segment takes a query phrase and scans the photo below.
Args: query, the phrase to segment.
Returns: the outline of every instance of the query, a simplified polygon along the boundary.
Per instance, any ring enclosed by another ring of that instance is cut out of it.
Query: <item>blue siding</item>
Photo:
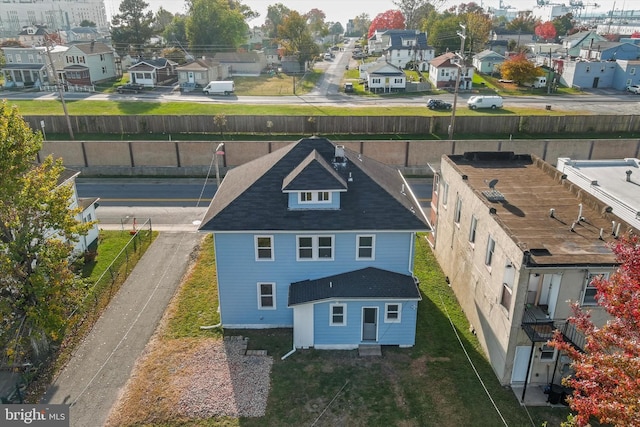
[[[223,325],[258,325],[262,327],[293,326],[293,310],[287,307],[288,297],[288,290],[290,283],[308,279],[314,279],[368,267],[374,267],[404,274],[410,274],[408,269],[412,262],[412,253],[413,233],[409,232],[369,233],[365,232],[351,233],[324,233],[300,232],[299,235],[334,235],[334,261],[296,261],[296,233],[259,233],[259,235],[273,235],[274,261],[255,261],[254,233],[229,233],[215,234],[216,261],[221,311],[221,318]],[[274,282],[276,286],[276,310],[258,310],[257,282]],[[356,260],[356,234],[376,234],[375,260]]]
[[[413,346],[415,341],[417,310],[418,301],[347,301],[343,300],[339,302],[347,305],[347,324],[343,326],[330,326],[330,305],[338,301],[332,301],[319,303],[314,306],[314,345],[336,346],[362,343],[362,307],[378,307],[378,313],[378,343],[382,345],[390,345]],[[401,322],[397,323],[384,323],[385,309],[385,303],[402,303]]]
[[[308,203],[300,204],[298,200],[299,200],[299,193],[295,192],[289,193],[288,202],[289,209],[316,209],[320,210],[327,209],[340,209],[340,192],[332,191],[331,194],[331,202],[315,203]]]

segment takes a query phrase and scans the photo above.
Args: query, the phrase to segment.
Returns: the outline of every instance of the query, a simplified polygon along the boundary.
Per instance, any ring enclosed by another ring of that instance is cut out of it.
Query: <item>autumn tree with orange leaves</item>
[[[384,12],[377,15],[373,20],[370,25],[367,38],[370,38],[377,30],[405,29],[405,19],[402,13],[398,10],[388,10]]]
[[[536,35],[546,41],[550,40],[554,40],[556,38],[557,32],[555,27],[552,22],[548,21],[535,27],[534,31]]]
[[[577,303],[573,306],[574,316],[568,320],[587,337],[584,353],[579,351],[563,340],[561,333],[556,332],[551,345],[564,352],[572,359],[573,376],[562,381],[565,385],[573,388],[573,395],[568,398],[569,405],[577,414],[570,425],[586,426],[592,416],[597,418],[600,423],[618,426],[640,426],[640,238],[633,236],[622,239],[612,248],[621,266],[609,279],[599,278],[591,283],[597,290],[596,297],[599,305],[605,309],[611,318],[604,326],[598,327],[592,323],[589,313],[582,311]]]

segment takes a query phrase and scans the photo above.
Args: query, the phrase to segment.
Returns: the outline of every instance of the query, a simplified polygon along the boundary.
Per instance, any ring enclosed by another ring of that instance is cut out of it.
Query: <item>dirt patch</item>
[[[166,420],[183,418],[200,419],[218,416],[243,417],[258,417],[264,415],[270,386],[270,376],[273,359],[267,356],[244,356],[241,340],[197,339],[175,339],[160,343],[156,341],[151,349],[138,363],[122,395],[114,406],[106,425],[111,426],[158,423]]]

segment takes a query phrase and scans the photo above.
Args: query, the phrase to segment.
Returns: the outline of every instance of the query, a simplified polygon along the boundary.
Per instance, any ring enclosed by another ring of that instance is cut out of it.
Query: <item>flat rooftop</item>
[[[619,236],[629,231],[631,227],[606,210],[606,205],[562,178],[562,174],[543,160],[533,155],[518,155],[508,152],[477,152],[445,157],[460,174],[468,185],[485,204],[497,221],[523,252],[530,254],[528,266],[598,265],[616,265],[615,257],[607,245],[617,240],[611,233],[619,229]]]
[[[579,185],[600,200],[613,207],[613,213],[619,216],[637,229],[640,225],[640,160],[635,158],[629,158],[613,160],[574,160],[567,158],[559,158],[558,163],[558,169],[567,176],[569,180]]]

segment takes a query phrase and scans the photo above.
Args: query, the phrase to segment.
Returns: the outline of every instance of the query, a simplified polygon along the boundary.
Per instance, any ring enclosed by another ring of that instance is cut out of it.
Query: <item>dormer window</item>
[[[311,192],[299,192],[299,203],[303,204],[304,203],[331,203],[331,192],[327,191],[315,191]]]

